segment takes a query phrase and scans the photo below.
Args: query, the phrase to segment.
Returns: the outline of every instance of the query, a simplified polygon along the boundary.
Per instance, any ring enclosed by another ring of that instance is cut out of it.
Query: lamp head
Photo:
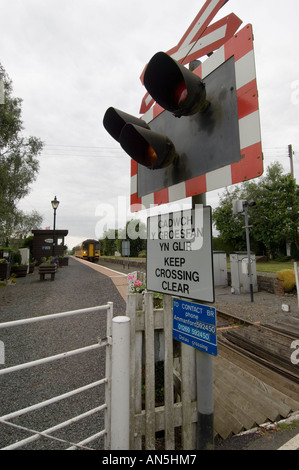
[[[52,206],[55,211],[58,207],[60,202],[60,201],[57,200],[56,195],[54,199],[54,200],[51,201]]]

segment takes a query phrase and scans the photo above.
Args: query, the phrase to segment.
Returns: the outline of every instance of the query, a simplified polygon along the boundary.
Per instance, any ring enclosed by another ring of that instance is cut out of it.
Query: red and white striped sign
[[[240,26],[242,22],[236,15],[232,14],[226,17],[212,25],[208,26],[217,13],[228,0],[207,0],[202,8],[177,45],[166,53],[184,65],[203,56],[208,54],[217,49],[230,39]],[[147,92],[141,102],[140,114],[145,114],[155,102]],[[140,77],[142,84],[144,75],[147,65],[146,65]]]
[[[238,109],[240,148],[240,161],[223,167],[216,170],[189,180],[142,197],[138,197],[137,190],[137,163],[131,159],[131,208],[133,212],[156,205],[165,204],[221,188],[260,176],[263,172],[263,165],[257,85],[254,54],[252,25],[247,25],[197,68],[194,72],[203,79],[230,58],[234,56],[235,66]],[[149,123],[164,110],[156,103],[142,118]]]

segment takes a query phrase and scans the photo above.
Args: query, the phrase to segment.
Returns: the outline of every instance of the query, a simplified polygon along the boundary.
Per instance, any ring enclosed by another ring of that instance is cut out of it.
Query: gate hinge
[[[98,342],[100,346],[103,346],[112,345],[112,337],[110,336],[108,337],[102,338],[98,338]]]

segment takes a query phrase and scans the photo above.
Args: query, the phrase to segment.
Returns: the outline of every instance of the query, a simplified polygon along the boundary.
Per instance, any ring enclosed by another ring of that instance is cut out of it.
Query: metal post
[[[54,209],[54,213],[53,230],[53,253],[52,251],[53,258],[55,255],[55,244],[56,244],[55,240],[55,236],[56,222],[56,209]]]
[[[196,350],[195,354],[196,358],[196,372],[197,394],[197,412],[198,416],[197,427],[197,450],[213,450],[214,446],[214,407],[213,384],[213,357],[206,353]],[[192,205],[194,209],[196,204],[201,204],[206,205],[206,193],[192,198]]]
[[[107,317],[106,334],[107,338],[106,355],[106,361],[105,365],[106,371],[106,376],[107,380],[105,384],[105,402],[107,406],[105,410],[105,425],[106,433],[104,439],[104,450],[111,450],[111,380],[112,358],[112,331],[113,309],[113,303],[108,301]]]
[[[293,148],[291,144],[288,147],[290,162],[290,172],[292,177],[294,178],[294,172],[293,155]]]
[[[248,208],[247,204],[244,204],[245,221],[246,235],[247,248],[248,258],[248,265],[250,284],[250,290],[251,302],[254,302],[253,291],[253,279],[252,275],[251,256],[250,240],[249,229],[248,209]]]
[[[197,384],[197,399],[198,421],[197,450],[213,450],[214,446],[214,411],[213,388],[213,357],[210,355],[196,349]]]
[[[54,211],[54,215],[53,232],[53,247],[52,251],[53,258],[55,255],[55,244],[56,246],[55,237],[56,219],[56,211],[60,203],[55,196],[54,200],[51,201],[52,207]]]
[[[112,362],[111,385],[111,450],[129,450],[129,434],[130,412],[129,408],[130,400],[130,324],[130,318],[125,316],[119,316],[112,319]]]

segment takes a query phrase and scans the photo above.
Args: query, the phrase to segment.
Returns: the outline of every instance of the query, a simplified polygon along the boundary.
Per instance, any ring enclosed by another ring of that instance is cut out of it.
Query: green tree
[[[110,229],[104,232],[102,237],[99,241],[100,245],[100,251],[102,256],[113,256],[115,253],[115,251],[119,251],[118,248],[118,230]]]
[[[0,81],[3,85],[4,91],[4,103],[0,104],[0,239],[5,240],[11,236],[20,222],[21,214],[17,207],[18,202],[30,192],[30,185],[37,177],[39,166],[38,156],[43,148],[43,144],[40,139],[31,136],[27,138],[22,135],[23,125],[21,117],[21,108],[22,100],[13,96],[12,82],[8,76],[3,66],[0,63]]]
[[[18,211],[18,215],[16,218],[15,234],[18,239],[24,239],[29,236],[29,235],[32,230],[41,229],[43,218],[37,211],[33,210],[30,214],[26,214],[22,211]]]
[[[244,214],[234,215],[232,211],[232,203],[233,199],[254,200],[257,206],[249,208],[252,247],[260,246],[262,249],[270,258],[278,254],[282,246],[285,247],[287,242],[292,242],[298,248],[298,233],[299,193],[299,188],[294,178],[288,174],[283,174],[283,167],[278,163],[274,163],[267,170],[266,174],[261,178],[244,183],[230,191],[226,190],[220,201],[219,207],[214,211],[213,216],[214,222],[220,233],[220,239],[225,243],[233,247],[233,250],[238,250],[245,249],[246,245],[244,223]]]
[[[247,184],[247,194],[249,199],[253,198],[256,202],[255,210],[252,211],[252,235],[254,239],[264,244],[268,256],[272,257],[279,253],[281,246],[285,246],[289,242],[294,244],[299,251],[299,244],[298,233],[299,221],[298,217],[299,211],[299,187],[296,183],[296,180],[289,174],[283,174],[283,168],[278,162],[269,167],[261,185],[257,182],[252,182]]]
[[[130,257],[138,257],[139,252],[146,250],[146,246],[147,232],[146,226],[143,222],[138,219],[132,219],[126,223],[126,228],[121,230],[120,229],[119,241],[126,240],[130,241]],[[121,251],[121,243],[120,245],[120,253]]]
[[[147,233],[146,226],[143,222],[138,219],[132,219],[126,223],[126,227],[122,229],[117,230],[111,229],[105,231],[100,241],[100,246],[101,254],[105,256],[114,255],[115,251],[122,253],[122,241],[130,241],[130,257],[138,257],[140,251],[146,251],[146,243]]]
[[[228,252],[239,251],[246,249],[246,235],[244,229],[244,216],[241,214],[235,217],[232,210],[233,200],[236,199],[243,199],[241,188],[237,186],[231,191],[226,188],[225,192],[220,199],[220,203],[213,213],[213,220],[217,230],[221,233],[217,241],[220,242],[220,246],[225,246]]]

